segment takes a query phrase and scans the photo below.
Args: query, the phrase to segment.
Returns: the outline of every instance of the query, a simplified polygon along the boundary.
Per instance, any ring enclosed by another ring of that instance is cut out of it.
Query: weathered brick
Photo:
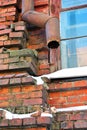
[[[70,115],[70,120],[87,120],[87,112],[78,112],[80,113],[75,113]]]
[[[0,54],[0,59],[8,58],[9,56],[9,54]]]
[[[13,120],[9,120],[9,125],[12,126],[22,126],[22,119],[11,119]]]
[[[0,46],[3,46],[4,44],[4,42],[2,41],[0,41]]]
[[[9,21],[14,21],[16,18],[16,16],[12,16],[14,15],[10,16],[6,16],[6,20]]]
[[[26,85],[28,86],[23,86],[22,88],[22,92],[29,92],[36,91],[43,90],[43,86],[41,85],[36,85],[38,86],[34,85]]]
[[[21,78],[11,78],[10,81],[10,85],[15,84],[13,85],[17,84],[21,84]]]
[[[9,102],[7,101],[2,101],[4,102],[0,102],[0,106],[1,108],[6,107],[10,106],[9,105]]]
[[[65,122],[67,121],[61,123],[61,129],[73,129],[73,122],[69,121]]]
[[[4,119],[6,120],[0,120],[0,127],[3,127],[8,126],[8,120]]]
[[[9,79],[0,79],[0,86],[4,85],[8,85],[9,83]]]
[[[6,29],[4,30],[0,30],[0,35],[2,35],[9,34],[11,31],[11,29]]]
[[[24,32],[10,32],[9,35],[10,38],[23,38]]]
[[[24,127],[26,125],[35,125],[36,124],[36,120],[33,116],[32,118],[27,118],[23,119],[23,123]]]
[[[23,77],[22,80],[23,85],[24,83],[27,84],[25,83],[35,84],[37,82],[31,77]]]
[[[8,28],[8,26],[2,24],[1,26],[0,24],[0,30]]]
[[[15,31],[25,31],[26,27],[24,26],[15,26]]]
[[[25,99],[23,104],[24,106],[33,105],[39,105],[43,104],[43,99],[41,98],[36,98],[34,99]]]
[[[17,0],[12,0],[8,1],[2,1],[0,5],[2,7],[3,6],[15,4],[17,3]]]
[[[82,121],[80,120],[76,121],[74,124],[74,128],[87,128],[87,121],[83,120]]]
[[[52,123],[52,119],[48,117],[38,117],[37,120],[37,124],[40,125],[45,124],[46,125],[50,125]]]
[[[7,40],[8,40],[8,36],[6,35],[2,35],[4,36],[0,36],[0,40],[4,41]]]
[[[4,70],[8,70],[8,64],[3,64],[5,65],[0,65],[0,71]]]
[[[69,114],[68,113],[66,114],[58,114],[57,117],[57,121],[65,121],[69,120]]]
[[[3,59],[3,63],[5,64],[18,62],[19,61],[19,57],[15,57],[11,58],[7,58]]]

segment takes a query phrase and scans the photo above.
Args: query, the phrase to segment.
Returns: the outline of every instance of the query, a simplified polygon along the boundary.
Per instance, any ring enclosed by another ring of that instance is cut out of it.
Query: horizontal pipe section
[[[49,18],[52,18],[48,15],[43,13],[41,13],[34,11],[28,11],[22,15],[23,20],[27,22],[35,25],[39,27],[44,27]]]
[[[57,48],[59,45],[59,25],[58,18],[56,17],[49,16],[48,14],[42,13],[41,13],[34,11],[34,1],[32,0],[22,0],[22,19],[27,22],[36,26],[41,27],[45,27],[46,32],[46,36],[47,44],[49,48]]]

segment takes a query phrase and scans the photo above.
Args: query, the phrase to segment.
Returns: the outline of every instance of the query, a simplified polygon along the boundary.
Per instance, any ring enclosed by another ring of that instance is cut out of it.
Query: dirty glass
[[[72,38],[76,37],[87,36],[87,8],[82,8],[84,9],[78,9],[62,12],[60,14],[60,35],[61,39],[65,39]]]
[[[87,4],[87,0],[62,0],[62,8],[68,8],[78,6]]]
[[[85,38],[80,38],[76,39],[68,40],[61,41],[61,45],[60,43],[61,47],[61,58],[62,68],[71,68],[76,67],[87,66],[87,37],[83,37]]]

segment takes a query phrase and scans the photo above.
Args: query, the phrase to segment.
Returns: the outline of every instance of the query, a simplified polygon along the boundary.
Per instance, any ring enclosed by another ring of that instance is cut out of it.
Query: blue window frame
[[[87,0],[62,0],[62,8],[68,8],[78,6],[87,4]]]
[[[76,37],[87,36],[87,8],[81,8],[83,9],[78,9],[62,12],[60,14],[60,38],[63,39],[74,38]]]

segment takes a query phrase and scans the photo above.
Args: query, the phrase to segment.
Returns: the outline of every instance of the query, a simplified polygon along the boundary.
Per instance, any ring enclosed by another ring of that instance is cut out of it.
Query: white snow
[[[3,115],[5,119],[10,119],[8,120],[17,119],[21,119],[28,118],[32,118],[32,114],[35,114],[39,112],[37,111],[31,113],[25,114],[14,114],[4,109],[0,108],[0,110],[3,110],[4,115]],[[42,112],[40,116],[43,117],[48,117],[52,118],[53,117],[52,114],[48,113]]]
[[[70,68],[59,70],[55,72],[48,74],[36,77],[32,76],[37,82],[37,85],[43,84],[45,82],[40,78],[43,77],[47,77],[49,79],[53,79],[57,78],[55,79],[64,78],[76,77],[87,76],[87,66],[83,67]]]

